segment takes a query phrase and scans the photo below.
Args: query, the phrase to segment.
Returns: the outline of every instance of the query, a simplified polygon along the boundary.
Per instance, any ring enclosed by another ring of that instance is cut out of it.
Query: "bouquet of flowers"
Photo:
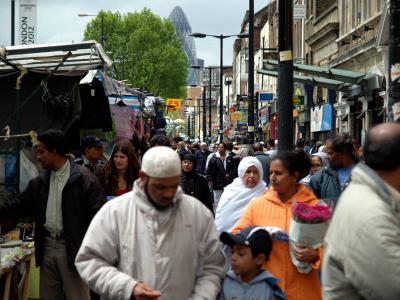
[[[299,203],[295,202],[292,206],[292,218],[289,233],[289,238],[290,254],[292,262],[297,268],[300,273],[309,273],[312,269],[312,265],[309,263],[298,261],[294,254],[294,247],[297,245],[303,247],[307,247],[316,249],[322,246],[324,237],[328,228],[330,218],[332,214],[332,211],[330,207],[324,204],[318,204],[313,206],[303,203]]]

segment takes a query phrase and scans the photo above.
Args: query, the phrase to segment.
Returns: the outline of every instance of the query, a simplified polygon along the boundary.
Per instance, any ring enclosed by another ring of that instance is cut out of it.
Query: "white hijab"
[[[245,157],[240,162],[238,169],[238,178],[235,178],[231,184],[224,188],[224,191],[219,201],[216,211],[215,221],[218,232],[220,233],[224,231],[230,232],[233,228],[235,224],[240,218],[244,212],[245,208],[252,199],[261,195],[266,191],[266,184],[262,178],[263,172],[261,163],[256,157]],[[259,181],[255,187],[251,188],[246,187],[243,181],[243,177],[246,171],[251,166],[255,166],[260,174]]]

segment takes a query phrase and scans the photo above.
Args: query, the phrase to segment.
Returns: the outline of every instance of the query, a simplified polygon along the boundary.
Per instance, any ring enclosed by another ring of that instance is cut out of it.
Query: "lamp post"
[[[279,0],[279,16],[278,41],[279,60],[278,69],[278,117],[278,150],[291,150],[293,147],[293,61],[292,57],[293,41],[293,4],[291,1]]]
[[[206,139],[207,134],[206,123],[206,86],[203,85],[203,93],[202,97],[203,101],[203,122],[202,126],[203,136],[203,141],[207,140]],[[196,65],[192,65],[189,67],[195,69],[200,70],[201,68],[201,67]],[[199,125],[200,123],[200,114],[199,116]],[[211,109],[210,111],[210,116],[211,114]],[[200,108],[199,109],[199,114],[200,112]],[[199,135],[199,139],[200,141],[200,137]],[[200,107],[200,105],[198,106]],[[211,120],[211,117],[210,118]]]
[[[15,0],[11,0],[11,45],[14,46],[15,44]]]
[[[220,89],[219,113],[219,134],[220,142],[224,141],[223,140],[223,40],[226,38],[233,37],[235,36],[239,38],[243,38],[248,37],[248,34],[246,33],[231,35],[212,35],[201,33],[192,33],[191,36],[197,38],[204,38],[208,36],[212,37],[217,38],[220,40]],[[211,94],[211,84],[210,86],[210,96]],[[211,100],[211,95],[210,98]]]
[[[230,86],[232,83],[232,79],[230,76],[226,79],[225,84],[226,85],[227,85],[228,92],[227,99],[227,115],[229,115],[230,103]]]
[[[191,133],[191,122],[190,113],[188,113],[188,121],[187,125],[188,123],[187,130],[187,134],[189,139],[190,139]]]
[[[251,146],[254,142],[254,133],[255,129],[254,122],[254,0],[249,0],[249,40],[248,51],[249,55],[248,70],[248,142]]]
[[[105,42],[104,33],[104,14],[102,13],[100,14],[101,20],[101,43],[104,48],[104,40]],[[97,17],[98,15],[83,13],[79,13],[78,16],[81,17]]]

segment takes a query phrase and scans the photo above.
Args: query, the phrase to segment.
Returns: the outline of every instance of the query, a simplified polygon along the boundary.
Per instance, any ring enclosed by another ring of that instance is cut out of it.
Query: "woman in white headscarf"
[[[328,166],[329,164],[326,153],[321,151],[322,152],[317,152],[312,154],[310,159],[311,163],[310,173],[307,176],[300,180],[300,183],[304,184],[309,187],[311,177],[316,173],[323,168]]]
[[[219,201],[216,211],[215,220],[218,232],[224,232],[222,231],[230,232],[243,213],[247,205],[252,199],[261,195],[266,191],[266,184],[262,179],[263,170],[261,164],[257,158],[253,157],[244,157],[240,162],[238,169],[238,177],[229,185],[225,187],[222,195]]]

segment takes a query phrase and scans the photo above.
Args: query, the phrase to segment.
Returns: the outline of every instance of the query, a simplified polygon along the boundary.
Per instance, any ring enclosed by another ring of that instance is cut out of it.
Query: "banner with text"
[[[36,37],[37,31],[37,24],[36,26],[37,18],[37,0],[20,0],[19,3],[19,45],[26,45],[35,44]]]

